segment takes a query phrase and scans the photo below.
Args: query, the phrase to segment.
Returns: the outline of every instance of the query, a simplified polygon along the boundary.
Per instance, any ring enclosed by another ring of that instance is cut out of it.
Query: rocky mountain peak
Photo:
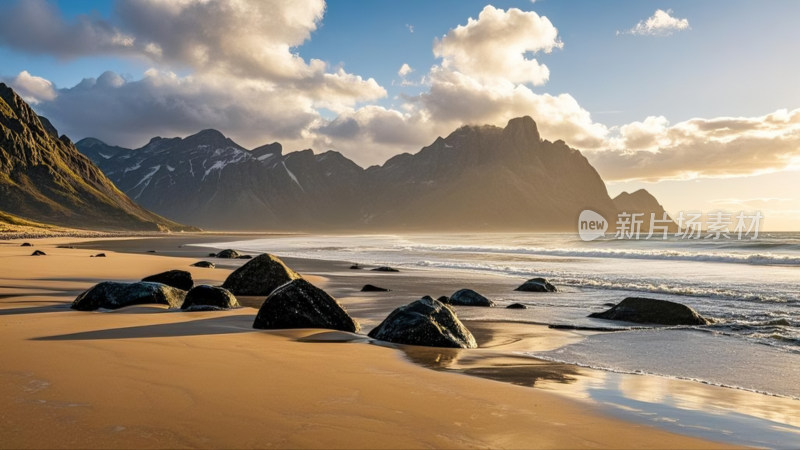
[[[661,207],[656,198],[645,189],[640,189],[632,193],[622,192],[612,200],[621,209],[628,208],[634,210],[643,210],[660,209]]]
[[[511,119],[503,131],[504,136],[509,138],[516,142],[533,144],[538,143],[541,139],[536,122],[529,116],[520,117]]]
[[[274,142],[270,144],[263,145],[252,150],[251,153],[253,157],[259,160],[265,160],[271,157],[280,156],[282,155],[282,146],[279,142]]]
[[[183,147],[189,147],[205,145],[215,149],[220,148],[233,147],[239,149],[245,150],[233,141],[223,135],[220,131],[213,129],[206,129],[183,139]]]
[[[39,117],[27,103],[8,86],[4,83],[0,83],[0,118],[15,131],[20,132],[26,130],[36,136],[51,135],[54,129],[47,120],[48,127],[41,121]]]

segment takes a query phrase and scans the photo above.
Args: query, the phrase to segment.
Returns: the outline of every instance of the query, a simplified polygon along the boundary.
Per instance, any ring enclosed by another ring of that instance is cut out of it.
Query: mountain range
[[[365,231],[575,231],[579,212],[589,208],[605,216],[612,228],[619,211],[664,214],[661,205],[645,190],[610,198],[603,180],[582,154],[561,141],[550,142],[541,138],[534,120],[527,116],[510,120],[506,126],[464,126],[413,154],[399,154],[382,165],[363,168],[334,150],[315,155],[312,149],[285,153],[278,142],[248,150],[212,128],[185,138],[153,138],[142,148],[132,149],[109,145],[91,137],[74,144],[5,85],[0,83],[0,220],[4,223],[109,230],[196,230],[179,222],[220,230]]]
[[[320,154],[305,150],[284,154],[279,142],[248,150],[215,130],[205,130],[185,138],[154,138],[142,148],[130,149],[110,145],[89,137],[76,143],[78,149],[95,162],[118,187],[142,206],[178,221],[221,230],[251,230],[336,231],[359,230],[417,231],[575,231],[579,212],[589,208],[605,216],[613,228],[617,213],[632,205],[627,195],[610,199],[604,181],[581,153],[561,141],[552,142],[542,139],[532,117],[510,119],[506,127],[465,125],[414,154],[400,154],[380,165],[364,169],[335,150]],[[637,212],[663,214],[663,208],[645,190],[632,194]]]
[[[184,226],[146,210],[135,203],[115,186],[92,161],[78,151],[67,136],[59,136],[55,128],[47,119],[37,116],[30,106],[9,87],[0,82],[0,222],[11,223],[54,225],[84,229],[157,231],[197,229]]]

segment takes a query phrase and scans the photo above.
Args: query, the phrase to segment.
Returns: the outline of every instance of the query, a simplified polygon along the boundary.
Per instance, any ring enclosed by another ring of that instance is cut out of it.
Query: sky
[[[0,80],[9,84],[73,141],[92,135],[110,144],[136,148],[155,136],[183,136],[214,127],[247,148],[279,140],[287,150],[338,150],[363,166],[381,163],[396,153],[415,151],[465,124],[505,125],[510,118],[530,114],[547,140],[562,139],[583,153],[606,181],[611,194],[646,188],[670,211],[762,211],[766,230],[800,230],[800,113],[799,2],[793,0],[749,1],[623,1],[537,0],[495,1],[450,0],[360,1],[282,0],[228,1],[179,0],[80,1],[0,0]]]

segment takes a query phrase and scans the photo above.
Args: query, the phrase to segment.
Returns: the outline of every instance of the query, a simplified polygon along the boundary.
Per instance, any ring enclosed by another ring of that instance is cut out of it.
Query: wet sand
[[[256,310],[251,307],[222,312],[178,312],[157,305],[132,307],[112,312],[77,312],[67,307],[77,294],[101,280],[131,281],[169,269],[188,269],[199,283],[219,284],[240,261],[221,261],[216,270],[189,267],[208,253],[205,248],[185,247],[182,239],[199,241],[191,236],[185,238],[115,241],[101,247],[64,238],[35,240],[35,248],[19,247],[19,242],[0,242],[0,426],[0,448],[78,447],[331,448],[493,447],[498,448],[711,448],[723,444],[670,432],[646,424],[613,418],[604,407],[528,386],[552,383],[567,385],[587,376],[580,368],[508,356],[514,349],[539,345],[553,348],[580,337],[580,333],[522,324],[469,323],[483,348],[475,352],[374,345],[362,336],[319,330],[263,331],[251,329]],[[346,272],[335,263],[286,260],[289,264],[337,297],[368,331],[386,312],[435,288],[451,290],[433,275],[395,274],[396,287],[386,299],[356,292],[366,277],[389,280],[389,274]],[[243,298],[242,303],[256,307],[263,299]],[[47,256],[29,257],[34,248],[45,251]],[[520,366],[512,380],[506,367]],[[107,258],[89,258],[102,248]],[[56,248],[70,242],[77,248]]]

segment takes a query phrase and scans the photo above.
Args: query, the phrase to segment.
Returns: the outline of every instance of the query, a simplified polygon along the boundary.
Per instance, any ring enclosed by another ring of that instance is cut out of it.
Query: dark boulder
[[[181,307],[187,292],[160,283],[144,282],[129,283],[113,282],[102,282],[79,295],[71,305],[72,309],[84,311],[95,310],[99,308],[114,309],[137,304],[165,304],[172,308]]]
[[[215,264],[207,261],[201,261],[196,263],[192,264],[193,267],[208,268],[215,268]]]
[[[360,270],[364,267],[358,264],[354,264],[350,266],[351,271],[352,270]]]
[[[668,325],[706,325],[712,322],[700,315],[690,307],[679,303],[663,300],[635,297],[629,297],[605,312],[589,314],[589,317],[611,320]]]
[[[537,277],[538,278],[533,278],[527,281],[515,289],[515,291],[534,292],[556,292],[557,288],[546,280],[545,278]]]
[[[154,254],[158,252],[155,250],[148,250],[147,253],[152,253]]]
[[[26,242],[19,245],[22,247],[32,247],[33,245],[33,244]]]
[[[98,254],[92,256],[94,257],[106,257],[106,254],[104,253],[100,253]]]
[[[226,289],[218,287],[206,285],[199,285],[189,290],[181,307],[182,310],[197,311],[220,310],[234,308],[240,306],[234,295]]]
[[[386,292],[390,291],[389,289],[378,287],[370,284],[366,284],[361,288],[361,292]]]
[[[371,269],[372,271],[387,272],[399,272],[399,270],[391,267],[385,266],[381,266],[379,267],[378,267]]]
[[[527,306],[523,304],[519,303],[514,303],[507,306],[506,309],[527,309]]]
[[[461,289],[451,295],[448,302],[450,305],[463,306],[471,306],[490,307],[496,305],[492,301],[482,295],[471,289]]]
[[[241,255],[236,258],[239,259],[248,260],[254,258],[250,255]]]
[[[293,280],[301,278],[299,274],[290,269],[278,258],[269,254],[261,254],[234,271],[221,286],[236,295],[257,296],[255,295],[265,296],[270,295],[274,289]]]
[[[181,270],[171,270],[169,271],[149,276],[141,280],[144,282],[153,282],[160,283],[179,289],[187,291],[191,289],[194,285],[194,282],[191,273]]]
[[[477,348],[477,344],[472,334],[457,317],[454,311],[449,306],[427,296],[399,308],[391,312],[388,317],[369,333],[370,338],[401,344],[437,347],[464,348]]]
[[[438,301],[444,304],[449,304],[450,299],[446,296],[441,296],[437,298],[437,302]]]
[[[217,253],[210,253],[209,252],[208,257],[216,257]]]
[[[235,250],[230,249],[226,249],[226,250],[221,251],[215,255],[217,258],[230,259],[234,259],[238,258],[242,255]]]
[[[269,295],[260,308],[252,327],[262,329],[319,328],[355,332],[359,330],[359,323],[352,319],[339,303],[324,291],[314,286],[303,278],[297,278],[277,288]]]
[[[46,253],[42,251],[38,250],[36,250],[30,255],[33,256],[46,256]]]

